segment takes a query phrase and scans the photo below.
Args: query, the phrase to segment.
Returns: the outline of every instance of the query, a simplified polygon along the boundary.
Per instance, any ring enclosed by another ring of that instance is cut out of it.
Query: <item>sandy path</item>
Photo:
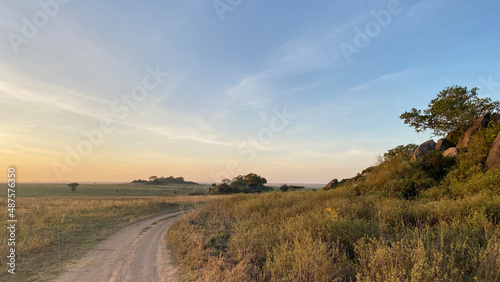
[[[87,281],[91,282],[104,281],[146,281],[150,282],[159,281],[174,281],[175,269],[171,266],[169,253],[166,248],[164,239],[168,229],[178,216],[185,212],[175,212],[156,216],[136,223],[123,229],[98,245],[91,250],[81,259],[71,265],[56,281],[76,281]],[[149,227],[145,232],[143,229]]]

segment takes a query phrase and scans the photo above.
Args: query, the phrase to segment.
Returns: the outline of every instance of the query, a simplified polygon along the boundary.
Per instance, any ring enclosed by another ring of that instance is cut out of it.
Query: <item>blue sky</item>
[[[398,119],[401,113],[414,107],[422,108],[445,87],[455,85],[481,88],[480,95],[499,100],[500,81],[498,47],[499,43],[497,15],[500,3],[493,1],[472,2],[468,1],[257,1],[70,1],[64,4],[50,0],[36,1],[8,1],[0,7],[0,55],[0,113],[2,120],[0,135],[0,153],[3,166],[16,165],[24,181],[127,181],[152,175],[181,176],[191,180],[213,182],[223,177],[252,172],[265,176],[269,182],[322,183],[333,179],[350,177],[375,162],[376,156],[400,144],[420,143],[431,137],[431,132],[417,134]],[[143,85],[145,79],[155,85],[144,98],[127,105],[123,100],[136,87]],[[98,127],[101,121],[112,122],[113,130],[105,133]],[[350,46],[358,51],[347,56],[340,46]],[[360,31],[372,37],[359,46]],[[85,133],[101,131],[90,141]],[[151,77],[151,70],[161,73],[156,81]],[[218,13],[213,6],[228,8]],[[282,121],[283,112],[291,117]]]

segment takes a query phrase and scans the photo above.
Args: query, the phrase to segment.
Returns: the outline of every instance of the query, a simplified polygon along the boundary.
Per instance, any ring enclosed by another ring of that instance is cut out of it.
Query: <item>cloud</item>
[[[396,80],[408,79],[412,79],[421,74],[421,69],[417,68],[412,68],[414,69],[409,69],[390,74],[380,76],[376,78],[358,85],[350,88],[345,91],[348,92],[352,92],[369,90],[375,88],[373,87],[382,83],[387,84]]]
[[[4,100],[11,101],[18,106],[23,106],[31,109],[31,114],[39,116],[44,113],[50,113],[49,118],[59,124],[64,124],[69,117],[81,123],[81,125],[73,124],[72,128],[88,127],[88,123],[97,125],[99,120],[109,120],[122,127],[115,131],[124,134],[136,134],[137,130],[144,131],[154,135],[166,137],[171,140],[187,140],[199,143],[223,146],[237,146],[236,143],[225,142],[217,140],[219,136],[211,134],[211,127],[205,123],[204,119],[198,116],[172,111],[166,112],[154,104],[148,105],[148,101],[144,102],[139,107],[150,108],[149,112],[143,110],[134,112],[131,108],[131,115],[126,119],[121,119],[111,111],[111,102],[84,94],[74,90],[37,81],[26,76],[15,77],[12,84],[5,80],[13,76],[6,76],[0,82],[0,95]],[[165,119],[160,119],[161,116],[170,117],[176,120],[168,122],[168,126],[160,123],[165,123]],[[47,121],[33,120],[34,125]],[[202,129],[203,134],[197,129]],[[6,73],[5,68],[1,72]]]

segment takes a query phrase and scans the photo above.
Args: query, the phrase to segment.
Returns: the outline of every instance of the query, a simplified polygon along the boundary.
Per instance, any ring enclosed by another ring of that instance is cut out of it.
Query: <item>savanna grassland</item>
[[[220,281],[500,281],[500,165],[495,166],[500,135],[500,103],[477,97],[476,88],[469,90],[465,87],[453,86],[441,91],[423,112],[414,108],[400,117],[418,131],[433,129],[437,136],[447,135],[439,141],[448,146],[439,150],[433,140],[422,144],[431,144],[426,151],[414,144],[397,146],[379,157],[377,163],[349,179],[333,180],[320,191],[291,191],[287,189],[259,194],[240,194],[214,201],[180,219],[172,226],[167,235],[173,251],[181,267],[183,281]],[[239,191],[232,184],[240,179],[220,185],[221,191]],[[449,148],[457,154],[444,154]]]
[[[205,281],[475,281],[500,281],[500,196],[487,193],[480,193],[467,198],[411,201],[374,195],[358,196],[353,189],[340,188],[335,190],[314,192],[273,192],[264,194],[238,195],[210,202],[204,207],[182,218],[169,231],[168,238],[183,269],[183,280],[188,281],[196,280]]]
[[[500,281],[500,167],[483,172],[480,160],[485,160],[490,139],[481,135],[470,143],[473,147],[453,160],[437,153],[428,154],[422,162],[410,162],[413,145],[401,146],[390,150],[382,156],[377,164],[352,178],[343,180],[333,188],[320,191],[273,192],[260,194],[240,194],[214,201],[181,219],[170,228],[168,238],[177,259],[182,267],[182,280],[279,281]],[[490,128],[498,134],[498,127]]]
[[[127,183],[101,184],[81,183],[73,193],[67,184],[31,183],[22,183],[18,185],[17,197],[22,197],[75,196],[106,197],[137,196],[165,196],[186,195],[195,192],[203,192],[208,190],[208,185],[188,184],[149,185]],[[6,195],[7,191],[7,184],[0,184],[0,191]]]
[[[16,209],[15,214],[18,221],[16,227],[16,276],[3,272],[0,276],[1,281],[46,281],[53,278],[64,269],[69,262],[81,256],[92,247],[113,233],[126,226],[140,220],[158,214],[194,208],[217,196],[186,196],[188,192],[197,191],[200,186],[195,187],[173,186],[167,188],[163,187],[144,187],[144,185],[120,184],[81,184],[73,193],[67,185],[57,184],[21,184],[17,185]],[[8,254],[7,238],[9,234],[7,229],[3,228],[0,232],[0,253]],[[1,215],[1,219],[6,223],[7,218],[7,208]],[[2,206],[7,206],[7,199],[4,197],[0,199]],[[7,193],[7,188],[2,186],[3,190]],[[185,196],[173,196],[181,194]]]

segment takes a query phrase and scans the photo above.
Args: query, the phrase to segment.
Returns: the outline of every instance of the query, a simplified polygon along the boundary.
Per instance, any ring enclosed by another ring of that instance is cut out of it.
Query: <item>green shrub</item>
[[[489,127],[479,132],[474,136],[471,139],[466,150],[458,156],[456,167],[450,170],[444,179],[443,184],[449,190],[452,195],[461,197],[479,192],[485,189],[493,190],[497,190],[498,186],[491,182],[495,177],[495,173],[485,176],[483,172],[485,162],[489,151],[500,129],[500,124],[496,125],[491,122]]]
[[[500,198],[484,192],[461,199],[419,200],[413,201],[369,195],[357,197],[344,186],[334,190],[313,192],[301,191],[284,193],[276,192],[261,194],[240,194],[212,202],[176,222],[169,231],[168,238],[173,247],[173,253],[184,269],[183,280],[249,281],[400,281],[404,280],[425,281],[496,281],[500,274],[498,266],[500,262]],[[485,175],[498,175],[492,172]]]
[[[381,157],[380,156],[378,165],[372,168],[365,179],[359,180],[355,183],[362,186],[359,189],[361,194],[370,193],[383,193],[383,195],[401,197],[407,199],[415,199],[424,191],[439,184],[454,166],[456,161],[453,158],[443,157],[442,152],[435,152],[425,155],[421,162],[410,162],[411,156],[416,146],[413,144],[405,146],[400,146],[390,150]]]
[[[281,185],[279,189],[283,192],[292,191],[300,190],[304,189],[304,186],[297,186],[284,184],[282,185]]]

